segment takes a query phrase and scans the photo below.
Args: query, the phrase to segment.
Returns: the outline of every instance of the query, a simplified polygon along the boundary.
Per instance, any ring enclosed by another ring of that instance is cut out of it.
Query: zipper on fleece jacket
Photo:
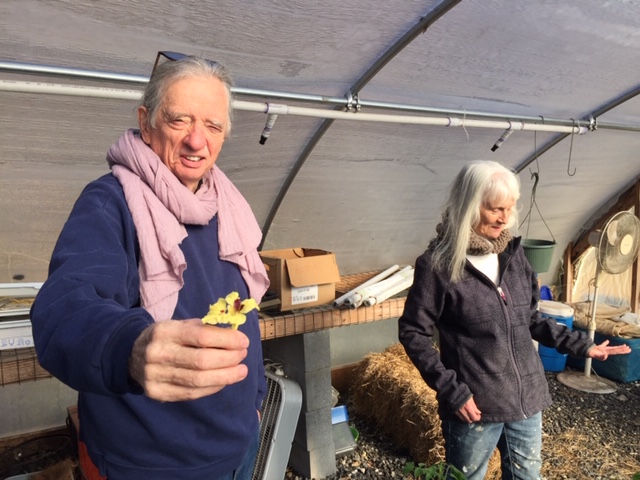
[[[477,268],[468,260],[466,260],[466,264],[467,268],[473,272],[482,280],[488,285],[492,287],[496,290],[503,302],[505,306],[508,305],[506,296],[503,290],[499,285],[501,282],[502,276],[504,269],[501,268],[500,274],[500,278],[498,280],[498,284],[494,283],[489,277]],[[505,268],[510,262],[511,256],[506,260]]]
[[[520,371],[517,367],[517,365],[513,351],[513,344],[510,338],[510,353],[516,375],[520,400],[520,406],[523,419],[527,418],[523,404],[522,380]],[[499,286],[502,282],[503,275],[506,271],[513,258],[513,255],[508,255],[504,262],[504,264],[500,270]],[[505,307],[508,305],[505,294],[501,287],[497,286],[497,289],[504,303]],[[512,331],[511,326],[511,322],[509,322],[509,337],[511,337]],[[505,309],[505,315],[508,315],[508,311]]]
[[[503,275],[514,256],[509,255],[504,261],[504,265],[500,265],[500,270],[498,284],[496,284],[483,273],[479,270],[467,259],[466,262],[467,267],[482,281],[493,287],[503,301],[503,310],[505,317],[509,318],[507,297],[502,288],[499,286],[502,282]],[[507,334],[509,338],[510,352],[511,361],[514,368],[517,381],[520,400],[520,406],[523,420],[527,418],[523,406],[522,383],[521,374],[518,368],[513,351],[513,343],[511,338],[512,330],[510,321],[507,322],[508,328]]]
[[[504,292],[500,286],[498,286],[497,289],[498,292],[503,301],[504,304],[507,305],[507,301],[506,296]]]

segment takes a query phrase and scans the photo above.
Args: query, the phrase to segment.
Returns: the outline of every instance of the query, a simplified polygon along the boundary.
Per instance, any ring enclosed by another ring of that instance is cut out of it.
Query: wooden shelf
[[[330,306],[308,309],[271,316],[261,313],[259,320],[262,340],[266,340],[317,331],[336,327],[366,323],[398,317],[403,313],[405,297],[388,299],[380,304],[369,307],[363,306],[356,309],[342,308],[338,309]]]
[[[260,312],[259,320],[262,340],[268,340],[287,336],[307,333],[336,327],[366,323],[399,317],[403,312],[405,301],[405,296],[397,296],[370,307],[364,306],[354,309],[343,307],[337,308],[329,305],[288,312],[278,313]],[[336,297],[340,297],[345,293],[360,285],[380,272],[377,271],[345,276],[336,285]]]
[[[405,301],[405,296],[396,296],[372,307],[362,306],[356,309],[351,309],[347,307],[336,308],[330,305],[288,312],[278,313],[260,312],[259,321],[262,341],[293,335],[308,333],[337,327],[367,323],[399,317],[403,312]],[[37,359],[35,348],[24,348],[0,351],[0,386],[52,378],[51,374],[41,367]],[[338,297],[351,290],[374,276],[380,272],[367,273],[345,276],[336,285],[336,296]]]

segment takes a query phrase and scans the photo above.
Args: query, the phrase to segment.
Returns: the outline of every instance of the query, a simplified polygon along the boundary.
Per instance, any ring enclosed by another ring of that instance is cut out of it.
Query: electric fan
[[[588,335],[594,341],[596,325],[596,311],[598,299],[599,277],[602,272],[610,274],[620,274],[627,270],[633,263],[637,257],[640,246],[640,221],[637,216],[627,211],[623,211],[612,216],[607,222],[603,229],[594,231],[589,235],[589,243],[596,249],[595,254],[597,260],[594,284],[594,294],[588,326]],[[591,393],[614,393],[616,384],[601,378],[591,376],[592,358],[585,359],[584,373],[576,372],[563,372],[557,375],[558,380],[565,385],[575,389]]]

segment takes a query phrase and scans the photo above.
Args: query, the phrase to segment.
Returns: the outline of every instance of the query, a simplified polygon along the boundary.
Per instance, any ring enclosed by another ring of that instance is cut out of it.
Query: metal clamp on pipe
[[[348,91],[346,95],[347,102],[346,106],[346,110],[349,111],[355,110],[353,111],[358,112],[362,109],[361,108],[359,98],[357,93],[354,94],[350,91]],[[354,104],[355,101],[355,106]]]

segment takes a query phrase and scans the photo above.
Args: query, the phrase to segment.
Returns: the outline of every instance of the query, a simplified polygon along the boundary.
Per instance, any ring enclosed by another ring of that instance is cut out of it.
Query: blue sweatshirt
[[[135,227],[118,180],[109,174],[89,184],[79,197],[60,235],[51,259],[49,277],[39,292],[31,311],[34,339],[39,360],[43,367],[79,393],[78,405],[81,439],[86,443],[92,460],[109,480],[132,479],[174,480],[216,478],[237,468],[259,428],[257,413],[266,389],[259,327],[255,310],[247,315],[247,322],[239,328],[250,338],[249,352],[244,362],[250,371],[247,378],[210,396],[193,401],[161,403],[148,398],[128,375],[128,362],[134,341],[154,319],[140,306],[138,265],[139,249]],[[208,311],[209,305],[235,290],[243,298],[248,298],[247,288],[237,265],[218,259],[217,215],[205,226],[186,225],[188,236],[180,245],[188,264],[173,319],[202,318]]]

